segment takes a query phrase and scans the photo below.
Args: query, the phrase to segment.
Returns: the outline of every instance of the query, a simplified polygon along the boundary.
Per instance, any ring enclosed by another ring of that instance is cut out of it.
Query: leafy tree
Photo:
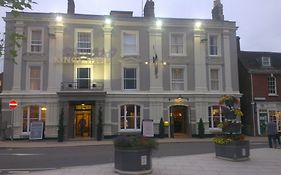
[[[198,128],[199,136],[201,138],[203,138],[205,134],[205,132],[204,124],[201,117],[198,124]]]
[[[20,11],[22,11],[26,9],[32,9],[32,4],[36,4],[37,3],[32,0],[0,0],[0,6],[10,9],[11,9],[11,13],[16,17],[18,16]],[[6,46],[6,49],[9,45],[10,47],[10,49],[8,49],[8,52],[10,56],[13,60],[15,62],[14,58],[17,56],[17,52],[14,46],[19,47],[20,47],[20,45],[19,41],[25,38],[24,37],[24,36],[14,32],[12,32],[8,37],[10,42],[8,46]],[[5,42],[4,37],[0,39],[0,57],[4,54],[5,48]]]

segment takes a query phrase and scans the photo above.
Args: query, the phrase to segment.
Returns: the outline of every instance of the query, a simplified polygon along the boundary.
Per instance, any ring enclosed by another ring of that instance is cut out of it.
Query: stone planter
[[[152,170],[151,149],[141,148],[119,148],[115,147],[115,161],[114,159],[115,172],[119,173],[120,174],[129,174],[133,175],[138,174],[148,174],[152,172]]]
[[[248,160],[249,158],[250,153],[249,146],[249,141],[234,141],[228,144],[215,144],[215,149],[216,157],[219,158],[227,160],[236,161],[241,161]]]

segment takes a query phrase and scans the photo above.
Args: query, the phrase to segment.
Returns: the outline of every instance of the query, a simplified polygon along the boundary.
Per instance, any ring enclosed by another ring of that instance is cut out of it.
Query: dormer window
[[[271,65],[271,61],[270,57],[262,57],[262,66],[265,67],[270,67]]]

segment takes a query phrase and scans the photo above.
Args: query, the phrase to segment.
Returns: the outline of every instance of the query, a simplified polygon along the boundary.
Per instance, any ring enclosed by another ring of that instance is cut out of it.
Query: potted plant
[[[152,168],[151,153],[153,149],[157,149],[158,148],[158,144],[156,140],[152,138],[149,138],[138,135],[120,135],[114,140],[115,156],[115,161],[114,159],[115,167],[115,172],[119,173],[120,174],[147,174],[152,172]]]
[[[245,140],[245,138],[243,134],[241,134],[241,130],[242,126],[241,122],[241,118],[243,115],[239,107],[240,104],[238,99],[232,96],[222,96],[220,99],[219,103],[222,107],[222,112],[224,116],[224,121],[219,124],[218,127],[222,129],[222,132],[215,137],[214,136],[213,140],[215,144],[215,149],[216,157],[228,160],[237,161],[248,160],[250,155],[249,148],[249,141]]]

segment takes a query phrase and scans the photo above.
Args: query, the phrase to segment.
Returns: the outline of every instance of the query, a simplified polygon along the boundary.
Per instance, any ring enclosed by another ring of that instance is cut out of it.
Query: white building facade
[[[86,121],[85,131],[82,137],[96,138],[97,130],[98,115],[102,116],[104,137],[111,137],[121,133],[136,132],[141,132],[143,119],[152,119],[154,124],[154,131],[157,136],[159,123],[161,118],[170,124],[166,128],[166,134],[170,137],[190,137],[198,133],[197,127],[199,120],[203,119],[206,134],[217,128],[217,124],[224,119],[220,112],[220,108],[217,104],[221,95],[232,95],[240,98],[238,79],[236,33],[237,28],[235,22],[225,21],[222,16],[215,16],[222,13],[222,7],[220,2],[216,0],[214,4],[213,19],[190,19],[158,18],[154,17],[154,5],[153,1],[147,1],[144,17],[134,17],[131,12],[125,12],[113,11],[107,16],[71,14],[37,13],[23,13],[15,19],[9,12],[5,18],[7,33],[14,32],[24,35],[26,39],[20,41],[21,47],[17,49],[16,65],[7,53],[4,64],[4,85],[2,95],[2,123],[7,128],[12,128],[14,138],[27,138],[30,133],[30,126],[33,121],[42,120],[45,124],[45,138],[57,138],[58,123],[60,112],[64,110],[65,138],[81,137],[79,122],[83,117]],[[17,100],[18,104],[17,109],[11,110],[8,104],[11,99]]]

